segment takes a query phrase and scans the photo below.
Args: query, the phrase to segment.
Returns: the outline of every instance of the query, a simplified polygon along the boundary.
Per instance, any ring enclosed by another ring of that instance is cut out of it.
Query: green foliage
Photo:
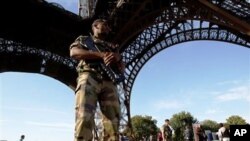
[[[142,139],[142,137],[150,138],[148,137],[152,135],[156,138],[153,140],[156,140],[157,134],[158,133],[160,129],[156,126],[157,121],[151,118],[153,117],[149,116],[145,116],[137,115],[133,117],[132,116],[131,121],[133,129],[133,139],[134,141],[138,141]],[[198,121],[188,112],[183,111],[181,112],[173,115],[171,119],[170,120],[170,125],[173,127],[174,131],[173,141],[182,141],[183,139],[183,132],[186,125],[192,126],[193,123],[197,123]],[[227,126],[232,125],[243,125],[248,123],[241,117],[237,115],[233,115],[226,119],[226,123],[223,123]],[[202,125],[205,130],[210,130],[213,132],[217,132],[219,128],[218,122],[208,119],[201,122]],[[126,129],[125,129],[123,133],[130,136],[129,132],[130,133],[128,128]]]
[[[139,140],[143,137],[149,138],[150,135],[154,135],[155,137],[157,135],[157,131],[158,129],[156,125],[157,121],[151,118],[153,117],[149,116],[143,116],[137,115],[131,118],[131,119],[134,135],[135,140]]]
[[[247,124],[246,120],[241,117],[237,115],[233,115],[231,116],[227,119],[226,120],[226,124],[229,125],[242,125]]]
[[[193,123],[197,122],[197,118],[196,120],[189,112],[182,111],[182,112],[172,115],[174,116],[170,119],[170,123],[174,130],[175,130],[174,141],[179,141],[183,140],[183,132],[186,125],[190,125],[190,127]]]
[[[204,130],[211,130],[213,132],[217,132],[219,128],[219,123],[215,122],[217,121],[209,120],[205,120],[201,122]]]

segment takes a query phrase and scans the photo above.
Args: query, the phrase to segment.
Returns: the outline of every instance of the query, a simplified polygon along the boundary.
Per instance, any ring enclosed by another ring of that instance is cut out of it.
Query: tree
[[[241,117],[237,115],[233,115],[231,116],[227,119],[226,120],[226,124],[231,125],[242,125],[247,124],[246,120]]]
[[[151,135],[152,135],[156,136],[157,132],[158,129],[156,125],[157,121],[151,118],[153,117],[149,116],[145,116],[135,115],[137,116],[133,116],[131,119],[134,135],[134,140],[138,140],[142,139],[142,137],[150,138],[148,137]]]
[[[197,122],[197,118],[196,120],[189,112],[182,111],[182,112],[175,114],[173,116],[170,120],[171,125],[175,131],[174,140],[174,141],[178,141],[183,140],[183,131],[185,126],[187,125],[191,126],[192,124]]]
[[[212,120],[205,120],[201,122],[202,126],[203,126],[204,130],[211,130],[212,132],[216,132],[218,130],[219,126],[217,122]]]

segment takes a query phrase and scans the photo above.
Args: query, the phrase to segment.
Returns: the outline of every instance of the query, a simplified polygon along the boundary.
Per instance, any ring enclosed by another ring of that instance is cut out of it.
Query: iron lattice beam
[[[2,38],[26,44],[27,45],[32,46],[38,49],[48,50],[49,51],[58,54],[62,56],[68,56],[69,49],[69,45],[73,42],[75,38],[81,34],[89,34],[89,28],[91,24],[91,20],[89,19],[82,20],[79,16],[60,7],[55,5],[54,3],[49,3],[43,0],[0,0],[0,15],[1,19],[0,34],[0,38]]]
[[[168,47],[181,43],[189,41],[202,40],[210,40],[227,42],[236,44],[248,47],[250,47],[250,42],[238,36],[237,35],[219,27],[218,25],[214,25],[214,23],[212,27],[196,27],[195,28],[196,24],[204,26],[203,24],[211,24],[207,22],[195,21],[191,20],[186,23],[179,23],[179,28],[171,30],[170,34],[163,31],[167,25],[154,26],[143,32],[143,35],[137,38],[138,39],[132,43],[123,53],[124,60],[127,62],[126,73],[126,78],[127,91],[131,94],[132,87],[135,79],[140,70],[147,61],[156,54],[162,50]],[[162,32],[161,36],[154,38],[152,33],[158,32]]]
[[[119,8],[114,10],[110,17],[114,26],[113,28],[115,33],[112,41],[119,43],[121,46],[121,50],[123,50],[146,28],[156,23],[155,21],[157,17],[159,17],[165,10],[166,14],[165,20],[179,20],[180,16],[182,16],[177,14],[193,15],[194,16],[200,6],[204,7],[202,17],[216,15],[216,17],[220,17],[223,20],[228,22],[223,25],[229,26],[227,25],[230,21],[230,25],[234,24],[235,25],[241,24],[248,21],[249,17],[249,3],[245,3],[241,6],[237,0],[232,1],[232,0],[217,1],[215,0],[210,1],[208,0],[199,0],[204,1],[209,4],[213,6],[212,8],[207,6],[196,0],[161,0],[157,1],[149,0],[143,1],[137,0],[133,0],[128,2],[123,3]],[[234,30],[240,31],[244,31],[244,29],[249,28],[249,23],[246,23],[243,29],[238,26],[231,26],[230,28],[238,28],[239,29]],[[223,13],[227,15],[228,17],[224,15],[220,15],[216,9],[222,9]],[[196,18],[200,19],[197,14],[197,17],[189,17],[192,19]],[[208,20],[213,19],[213,17],[208,17]],[[210,11],[214,11],[213,13],[209,15]],[[234,9],[244,9],[237,11]],[[205,12],[208,12],[208,15],[205,15]],[[223,24],[221,20],[219,24]],[[244,2],[239,2],[242,4]]]
[[[143,66],[150,58],[164,49],[171,46],[181,43],[189,41],[202,40],[210,40],[227,42],[244,46],[250,48],[250,39],[248,35],[240,30],[237,26],[238,21],[232,20],[233,19],[241,19],[249,25],[249,22],[236,14],[231,14],[227,11],[230,9],[225,9],[226,14],[230,14],[230,17],[226,17],[222,14],[202,3],[197,3],[197,1],[187,1],[183,0],[174,2],[168,1],[167,5],[161,5],[160,9],[161,13],[158,17],[151,17],[149,21],[145,22],[143,18],[139,19],[135,22],[128,23],[124,28],[118,31],[118,36],[120,32],[120,36],[113,39],[119,41],[117,40],[124,38],[121,49],[122,51],[123,59],[126,63],[126,69],[125,73],[126,77],[125,84],[126,86],[127,100],[130,101],[131,93],[134,82],[136,77]],[[146,17],[154,14],[150,13],[146,13]],[[144,26],[151,23],[151,25],[146,27]],[[132,37],[127,35],[132,33]],[[228,4],[228,2],[224,1],[224,3]],[[223,2],[220,6],[224,6]]]
[[[49,76],[58,80],[65,84],[74,90],[75,84],[76,86],[75,79],[77,75],[75,71],[76,61],[68,57],[63,57],[57,54],[44,50],[31,47],[22,43],[14,42],[16,41],[7,40],[0,38],[0,52],[1,56],[0,63],[0,72],[13,71],[26,72],[37,73]]]

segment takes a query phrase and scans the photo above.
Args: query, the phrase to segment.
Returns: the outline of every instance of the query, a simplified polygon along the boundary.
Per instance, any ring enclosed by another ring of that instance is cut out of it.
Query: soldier
[[[77,86],[75,92],[76,107],[75,108],[76,112],[75,135],[75,141],[91,141],[93,137],[92,132],[95,126],[94,121],[94,115],[96,110],[97,102],[99,102],[100,107],[102,114],[102,123],[104,128],[101,136],[103,141],[119,141],[119,133],[120,109],[120,105],[119,98],[117,92],[116,84],[108,77],[107,73],[105,73],[100,65],[101,63],[117,71],[122,73],[124,70],[124,66],[122,62],[122,56],[117,52],[115,52],[118,46],[106,41],[105,40],[110,32],[111,31],[106,20],[102,19],[98,19],[93,22],[92,26],[93,36],[79,36],[70,46],[70,56],[75,59],[80,61],[77,67],[78,76],[77,81]],[[91,50],[91,41],[93,41],[93,45],[99,48],[100,52]]]
[[[163,141],[172,141],[173,129],[170,125],[170,123],[169,119],[166,119],[164,124],[161,129],[162,133],[162,135]]]

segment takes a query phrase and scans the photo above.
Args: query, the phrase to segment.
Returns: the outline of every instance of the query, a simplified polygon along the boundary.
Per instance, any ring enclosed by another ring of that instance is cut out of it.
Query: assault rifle
[[[103,62],[100,62],[100,66],[102,70],[103,73],[106,73],[111,80],[113,82],[117,84],[121,82],[125,79],[124,75],[120,73],[119,74],[114,71],[110,66],[106,66]],[[91,49],[93,51],[101,52],[99,48],[95,45],[93,40],[91,36],[90,36],[85,39],[85,43],[89,49]]]

